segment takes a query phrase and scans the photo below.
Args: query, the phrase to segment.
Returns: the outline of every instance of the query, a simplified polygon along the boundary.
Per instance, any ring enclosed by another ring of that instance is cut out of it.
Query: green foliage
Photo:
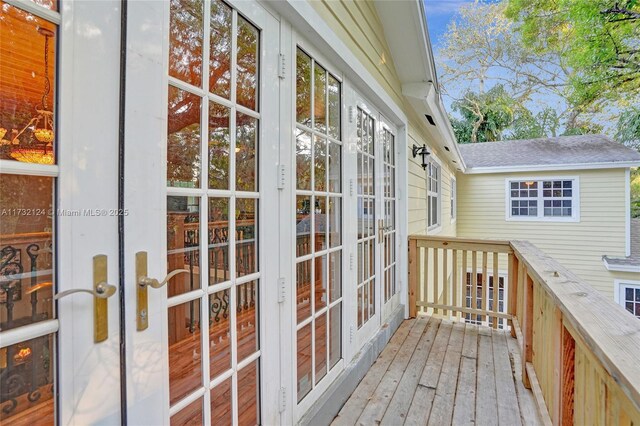
[[[560,51],[568,64],[575,72],[569,81],[572,88],[571,103],[585,105],[601,103],[606,100],[618,101],[625,97],[635,98],[640,88],[640,2],[636,0],[509,0],[505,14],[519,24],[524,43],[541,54]]]
[[[640,217],[640,169],[636,168],[631,170],[630,180],[631,180],[630,190],[631,194],[631,216],[635,218]]]
[[[617,131],[615,136],[616,140],[631,148],[640,151],[640,107],[632,107],[622,113],[617,124]]]

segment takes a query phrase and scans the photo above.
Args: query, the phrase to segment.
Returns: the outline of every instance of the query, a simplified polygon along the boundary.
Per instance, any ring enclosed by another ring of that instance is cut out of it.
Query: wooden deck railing
[[[409,308],[411,317],[421,312],[503,328],[510,328],[512,336],[518,338],[523,362],[523,383],[534,392],[542,418],[546,424],[589,424],[640,425],[640,322],[620,306],[600,293],[583,280],[530,243],[522,241],[477,240],[440,237],[412,236],[409,240]]]

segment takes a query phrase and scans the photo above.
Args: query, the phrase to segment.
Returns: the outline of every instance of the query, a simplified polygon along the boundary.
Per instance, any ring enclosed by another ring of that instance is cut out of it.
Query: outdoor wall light
[[[426,145],[423,144],[422,148],[416,145],[413,145],[412,150],[412,154],[414,159],[418,155],[420,155],[422,159],[422,168],[426,170],[428,164],[427,160],[430,154],[430,153],[427,149]]]

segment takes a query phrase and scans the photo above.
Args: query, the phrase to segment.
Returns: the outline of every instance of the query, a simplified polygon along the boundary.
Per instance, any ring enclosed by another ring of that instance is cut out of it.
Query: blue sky
[[[473,0],[424,0],[428,26],[431,40],[435,52],[438,48],[442,37],[446,31],[448,24],[462,4],[473,3]]]

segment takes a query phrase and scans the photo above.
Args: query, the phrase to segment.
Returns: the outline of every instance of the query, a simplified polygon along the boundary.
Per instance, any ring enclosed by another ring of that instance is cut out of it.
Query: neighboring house
[[[404,1],[100,1],[6,0],[0,4],[0,402],[0,421],[18,425],[39,421],[45,424],[182,424],[285,425],[329,422],[410,312],[408,235],[470,235],[468,215],[490,206],[497,215],[496,239],[504,216],[504,175],[498,174],[500,186],[466,170],[440,97],[422,0]],[[590,186],[610,187],[611,201],[623,205],[623,168],[580,171],[581,223],[597,213],[585,207]],[[610,226],[599,220],[591,230],[599,239],[624,238],[622,206]],[[626,256],[614,239],[598,255]],[[412,151],[425,145],[430,154],[426,162]],[[579,251],[583,242],[564,250]],[[536,171],[536,180],[550,174]]]
[[[630,168],[640,166],[640,153],[600,135],[586,135],[552,138],[459,145],[466,168],[465,174],[458,174],[458,236],[473,238],[496,238],[529,240],[609,297],[619,301],[624,307],[627,292],[638,289],[640,277],[639,243],[637,239],[638,221],[630,219]]]

